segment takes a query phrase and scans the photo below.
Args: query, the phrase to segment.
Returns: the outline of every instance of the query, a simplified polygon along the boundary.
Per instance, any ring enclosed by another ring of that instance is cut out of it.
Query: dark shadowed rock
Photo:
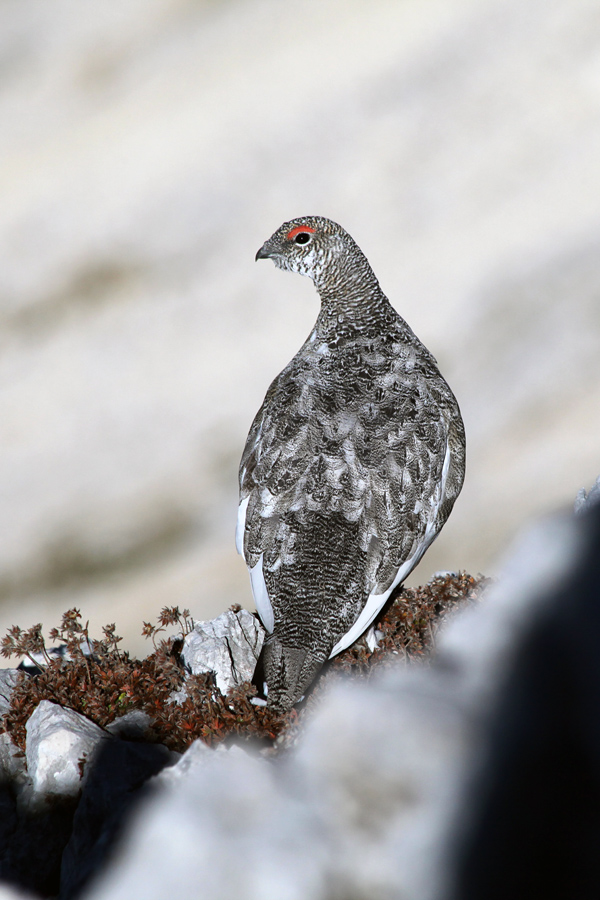
[[[43,801],[35,792],[26,771],[25,754],[12,744],[7,734],[1,734],[0,739],[0,878],[2,882],[28,889],[44,896],[56,895],[59,889],[62,852],[70,836],[75,803],[73,798],[46,797]],[[0,887],[0,900],[4,898]]]
[[[106,726],[106,731],[116,737],[129,741],[147,741],[152,742],[155,738],[155,734],[152,728],[152,720],[150,716],[141,710],[136,709],[129,712],[115,720]]]
[[[594,501],[598,481],[576,523],[583,536],[579,553],[548,588],[534,621],[518,635],[501,689],[491,709],[482,741],[482,764],[475,771],[464,794],[461,838],[455,851],[454,870],[447,889],[440,894],[446,900],[499,900],[506,897],[584,900],[600,896],[600,646],[600,504]]]
[[[142,795],[144,783],[166,766],[173,765],[179,758],[179,754],[172,753],[163,745],[117,740],[104,743],[90,769],[73,822],[73,832],[64,852],[62,863],[60,899],[66,900],[78,894],[88,881],[106,863],[111,850],[118,841],[131,814]]]

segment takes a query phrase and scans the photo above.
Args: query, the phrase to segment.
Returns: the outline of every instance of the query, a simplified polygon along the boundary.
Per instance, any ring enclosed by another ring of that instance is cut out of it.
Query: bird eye
[[[306,232],[301,232],[294,237],[294,242],[298,244],[305,244],[309,242],[310,238],[310,234]]]

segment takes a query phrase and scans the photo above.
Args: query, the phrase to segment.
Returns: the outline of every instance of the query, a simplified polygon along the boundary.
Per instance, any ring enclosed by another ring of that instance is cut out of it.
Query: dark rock
[[[149,715],[141,710],[131,710],[131,711],[116,719],[105,727],[110,734],[123,740],[153,742],[156,736],[152,727],[153,721]]]
[[[103,744],[88,773],[74,820],[72,834],[64,852],[62,864],[60,898],[66,900],[75,896],[83,889],[91,877],[104,865],[138,802],[147,793],[143,785],[149,778],[177,761],[179,754],[173,754],[163,745],[114,740]]]
[[[57,896],[60,886],[60,873],[62,853],[71,834],[75,800],[55,798],[34,809],[30,806],[22,806],[18,792],[12,782],[4,782],[0,787],[1,842],[0,847],[0,879],[4,882],[30,890],[42,896]]]
[[[455,872],[443,896],[455,900],[503,900],[507,897],[582,900],[600,897],[600,657],[600,504],[590,501],[576,525],[584,533],[579,554],[548,589],[534,622],[519,635],[501,692],[493,705],[483,741],[483,765],[464,795],[465,828],[457,852]]]
[[[22,659],[19,663],[17,669],[24,672],[30,676],[40,674],[48,663],[47,655],[52,659],[59,659],[63,660],[69,658],[66,645],[61,644],[55,647],[49,648],[46,651],[47,656],[41,652],[34,652]]]

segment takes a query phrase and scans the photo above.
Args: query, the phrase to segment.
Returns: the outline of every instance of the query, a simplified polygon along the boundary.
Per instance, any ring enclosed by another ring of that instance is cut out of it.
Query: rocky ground
[[[361,684],[409,660],[425,660],[431,653],[438,627],[448,612],[478,601],[486,581],[462,573],[439,576],[420,589],[399,591],[375,629],[331,662],[304,703],[287,714],[277,714],[253,702],[257,692],[251,681],[265,634],[257,618],[238,606],[209,623],[195,623],[177,609],[164,610],[159,623],[145,628],[158,649],[144,660],[133,659],[118,649],[119,638],[109,628],[99,642],[90,637],[75,611],[69,611],[52,637],[62,639],[63,655],[51,656],[40,628],[24,632],[14,627],[3,641],[3,655],[25,654],[24,668],[0,672],[2,724],[1,760],[4,838],[0,843],[0,877],[45,896],[75,897],[87,884],[92,874],[103,867],[130,811],[143,795],[142,786],[164,766],[186,767],[189,753],[204,758],[196,742],[207,748],[237,747],[271,760],[297,746],[305,727],[333,685],[349,678]],[[162,635],[167,626],[182,626],[178,636],[165,639]]]
[[[521,538],[496,584],[461,573],[438,575],[422,588],[400,591],[373,630],[329,665],[304,703],[282,716],[254,703],[256,691],[250,682],[264,634],[257,618],[237,606],[208,623],[193,623],[184,610],[164,609],[158,624],[144,626],[157,650],[142,662],[122,652],[112,626],[95,642],[74,610],[48,636],[62,641],[63,654],[53,658],[40,627],[24,632],[14,627],[3,641],[4,654],[26,653],[28,670],[5,669],[0,680],[3,732],[0,736],[0,896],[16,900],[22,888],[39,897],[115,900],[139,894],[151,899],[198,890],[216,900],[281,900],[333,900],[337,898],[431,900],[503,896],[516,881],[537,896],[584,898],[579,886],[600,883],[596,851],[587,852],[598,809],[587,787],[600,769],[595,739],[600,682],[595,661],[600,640],[598,593],[600,528],[600,479],[588,498],[579,496],[577,515],[545,520]],[[181,630],[174,638],[163,635],[171,625]]]

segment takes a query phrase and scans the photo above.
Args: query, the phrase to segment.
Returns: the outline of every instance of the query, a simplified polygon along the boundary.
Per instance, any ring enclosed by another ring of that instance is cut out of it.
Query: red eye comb
[[[287,235],[287,240],[292,240],[299,234],[305,232],[311,233],[315,233],[315,229],[311,227],[307,226],[298,226],[290,231]]]

